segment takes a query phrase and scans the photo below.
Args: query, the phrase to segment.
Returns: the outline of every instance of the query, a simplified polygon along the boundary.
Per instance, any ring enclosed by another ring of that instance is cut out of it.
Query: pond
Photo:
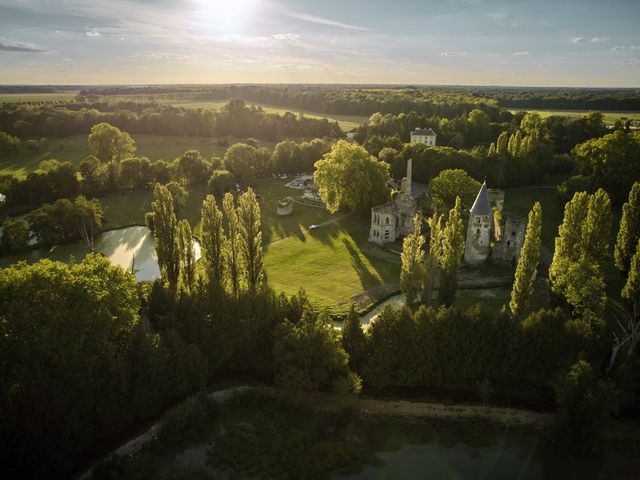
[[[161,277],[155,250],[153,234],[146,226],[133,226],[120,229],[103,232],[94,243],[95,250],[104,255],[115,265],[119,265],[128,270],[133,269],[135,276],[138,281],[154,280]],[[80,261],[90,252],[85,242],[79,242],[74,244],[55,246],[47,250],[36,250],[23,255],[0,258],[0,266],[5,267],[20,260],[26,260],[31,263],[46,258],[67,262],[72,258],[76,261]],[[196,259],[201,258],[200,245],[195,241],[194,250]]]

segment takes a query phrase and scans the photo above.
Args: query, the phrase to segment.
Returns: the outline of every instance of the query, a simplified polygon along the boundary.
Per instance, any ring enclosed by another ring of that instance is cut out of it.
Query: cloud
[[[585,38],[581,37],[571,37],[571,39],[572,43],[576,44],[585,42]]]
[[[33,53],[42,53],[49,52],[49,50],[34,44],[12,41],[4,41],[0,40],[0,51],[28,52]]]
[[[278,40],[282,40],[289,41],[297,40],[301,38],[301,36],[297,34],[291,33],[280,33],[272,35],[272,37]]]
[[[440,53],[440,56],[446,57],[465,56],[468,54],[465,52],[447,51],[445,52]]]
[[[631,45],[627,46],[615,46],[610,49],[616,51],[620,50],[624,50],[627,49],[632,50],[636,50],[640,49],[640,45]]]
[[[336,21],[322,17],[301,13],[289,12],[285,14],[292,18],[293,18],[311,23],[350,30],[359,31],[368,31],[371,29],[364,27],[360,26]]]
[[[590,42],[595,43],[602,43],[606,41],[607,39],[608,38],[604,37],[595,36],[590,39]]]
[[[101,36],[100,32],[99,32],[95,30],[88,30],[90,31],[86,31],[86,36],[91,37],[96,37]]]
[[[511,54],[514,56],[526,56],[530,55],[530,52],[528,51],[518,51]]]

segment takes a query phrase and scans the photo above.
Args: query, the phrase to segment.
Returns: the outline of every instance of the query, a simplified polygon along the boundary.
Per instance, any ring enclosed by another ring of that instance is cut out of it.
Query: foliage
[[[640,180],[640,132],[627,133],[618,130],[602,137],[586,141],[575,148],[574,155],[576,166],[575,174],[584,177],[591,190],[602,188],[609,193],[614,204],[620,204],[627,196],[634,182]]]
[[[622,217],[616,241],[614,257],[616,266],[620,272],[625,272],[628,270],[633,253],[633,249],[640,236],[640,182],[635,182],[630,190],[628,200],[622,207]]]
[[[633,314],[638,315],[637,309],[640,304],[640,238],[636,246],[636,250],[632,258],[627,280],[621,294],[621,297],[629,301],[633,307]]]
[[[154,215],[154,237],[159,266],[163,277],[173,288],[177,287],[180,267],[180,256],[177,241],[177,222],[174,210],[173,198],[168,188],[159,184],[155,184],[153,197],[152,208]]]
[[[360,323],[360,318],[355,309],[353,304],[344,323],[342,331],[342,346],[349,357],[349,368],[353,371],[359,374],[366,359],[367,343],[367,339]]]
[[[470,209],[475,198],[482,184],[468,175],[464,170],[458,169],[441,171],[430,183],[430,191],[435,207],[451,209],[455,204],[456,197],[460,197],[463,210],[466,211]]]
[[[196,264],[194,246],[194,242],[191,228],[187,219],[181,219],[177,225],[177,244],[178,252],[180,257],[179,262],[179,278],[181,287],[187,292],[195,291],[196,275]]]
[[[220,169],[222,170],[214,170],[208,181],[207,188],[208,192],[218,198],[222,198],[225,193],[234,191],[236,187],[236,180],[234,175],[228,170]]]
[[[204,393],[200,393],[191,397],[170,409],[162,419],[158,433],[158,439],[165,447],[179,443],[182,440],[189,434],[200,428],[208,421],[217,414],[216,404],[211,400]]]
[[[23,251],[27,248],[30,237],[29,227],[26,221],[22,220],[18,220],[8,217],[2,223],[2,234],[0,242],[0,246],[2,253],[19,252]]]
[[[325,314],[318,315],[306,310],[299,322],[294,324],[286,320],[277,327],[274,349],[274,371],[276,383],[288,389],[295,390],[320,390],[331,391],[342,390],[346,383],[348,392],[359,392],[359,380],[348,368],[348,357],[342,346],[338,335]]]
[[[421,289],[423,277],[424,252],[423,248],[424,242],[424,237],[421,233],[421,226],[422,220],[420,215],[416,215],[413,220],[413,231],[403,239],[403,249],[401,255],[402,267],[400,275],[400,284],[402,290],[406,295],[408,305],[413,305]]]
[[[578,360],[568,371],[557,387],[557,396],[558,410],[556,427],[559,435],[569,448],[586,451],[592,448],[601,446],[608,421],[614,405],[614,394],[613,387],[609,381],[597,378],[597,374],[590,363],[584,360]]]
[[[540,257],[542,219],[542,209],[540,203],[536,202],[529,214],[525,237],[516,269],[514,282],[509,306],[511,313],[514,317],[518,317],[527,310],[534,286]]]
[[[135,143],[128,133],[124,132],[108,123],[104,122],[95,125],[91,128],[91,132],[89,136],[89,142],[91,149],[91,153],[102,162],[105,163],[113,161],[118,162],[135,154]]]
[[[223,285],[224,271],[224,265],[223,250],[225,242],[225,235],[223,227],[223,215],[216,203],[216,198],[211,195],[207,195],[203,202],[201,211],[202,227],[201,239],[202,257],[204,261],[206,279],[211,289],[215,291],[220,291]]]
[[[388,199],[389,191],[387,184],[389,180],[388,165],[371,157],[363,147],[343,141],[339,141],[332,147],[331,151],[315,164],[314,180],[318,186],[320,195],[330,212],[343,211],[354,211],[362,214],[373,206],[384,202]]]
[[[4,153],[7,152],[13,152],[17,151],[20,145],[20,139],[3,131],[0,131],[0,152]]]
[[[448,219],[442,232],[442,237],[441,254],[438,259],[438,263],[440,270],[440,279],[438,293],[438,303],[448,306],[452,304],[455,298],[457,287],[457,271],[461,261],[465,246],[464,231],[464,225],[462,219],[462,211],[460,197],[456,197],[455,205],[449,212]]]
[[[262,242],[261,219],[260,207],[257,201],[255,194],[251,188],[238,197],[237,217],[239,226],[238,230],[240,242],[240,257],[243,273],[250,295],[254,295],[262,289],[264,280]]]

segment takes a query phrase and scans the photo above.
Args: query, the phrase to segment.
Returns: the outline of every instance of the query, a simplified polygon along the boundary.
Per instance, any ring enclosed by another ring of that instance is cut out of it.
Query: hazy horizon
[[[0,0],[0,84],[59,85],[117,85],[301,83],[324,84],[613,88],[637,88],[640,84],[640,36],[636,25],[640,15],[640,3],[617,0],[609,3],[589,1],[558,4],[547,1],[450,0],[443,2],[400,1],[391,5],[380,0],[367,2],[243,0],[117,0],[110,2],[43,0]]]

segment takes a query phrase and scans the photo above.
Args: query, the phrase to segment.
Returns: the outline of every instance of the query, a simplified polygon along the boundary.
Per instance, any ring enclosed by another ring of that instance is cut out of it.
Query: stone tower
[[[480,190],[471,209],[467,231],[464,258],[466,263],[470,265],[478,265],[484,262],[488,259],[490,252],[490,247],[493,213],[485,180],[482,185]]]
[[[402,179],[401,186],[401,192],[411,198],[412,184],[412,159],[409,159],[407,163],[407,170],[405,178]]]

